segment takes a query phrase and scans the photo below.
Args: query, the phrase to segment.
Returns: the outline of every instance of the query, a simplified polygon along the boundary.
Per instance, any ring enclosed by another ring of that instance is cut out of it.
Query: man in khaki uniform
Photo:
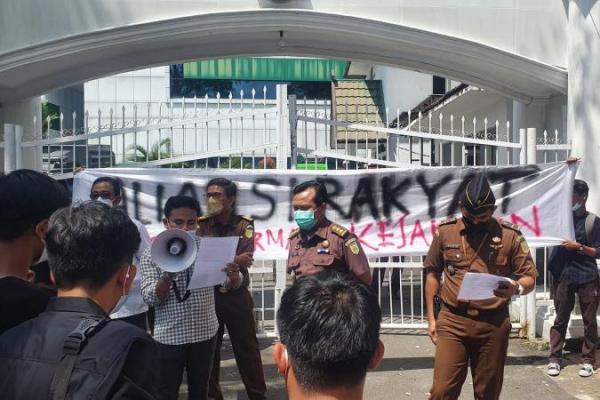
[[[317,181],[307,181],[296,186],[293,191],[292,206],[294,210],[294,217],[299,227],[292,232],[289,238],[289,255],[287,265],[288,270],[297,278],[308,275],[316,274],[327,269],[333,269],[343,272],[352,274],[367,285],[371,285],[371,274],[367,258],[357,238],[345,228],[330,221],[326,217],[326,204],[327,192],[325,186]]]
[[[197,235],[201,237],[219,237],[236,236],[240,238],[234,262],[227,266],[227,281],[221,286],[215,288],[215,305],[219,326],[216,348],[209,386],[209,399],[223,400],[223,396],[219,382],[220,353],[224,328],[227,327],[237,365],[249,399],[254,400],[265,399],[266,386],[258,342],[256,336],[253,299],[248,290],[249,280],[248,269],[252,265],[254,249],[254,227],[252,218],[234,214],[237,188],[233,182],[223,178],[214,178],[207,185],[207,198],[208,216],[199,217]]]
[[[492,216],[496,208],[494,195],[484,174],[480,172],[465,187],[460,204],[463,218],[443,221],[437,230],[424,263],[426,271],[426,295],[428,319],[428,333],[436,348],[433,383],[430,400],[443,400],[458,399],[470,364],[472,373],[475,400],[498,400],[501,391],[511,323],[509,318],[508,305],[513,294],[525,294],[533,290],[537,271],[524,238],[516,225],[506,222],[501,223]],[[512,282],[499,284],[494,293],[496,297],[480,301],[458,301],[457,296],[464,277],[467,271],[510,277]],[[440,289],[440,276],[443,272],[444,282],[441,291],[442,309],[436,321],[434,317],[434,297]]]

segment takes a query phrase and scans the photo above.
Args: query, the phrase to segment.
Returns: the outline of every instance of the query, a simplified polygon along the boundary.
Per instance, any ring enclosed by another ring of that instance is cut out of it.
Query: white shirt
[[[141,239],[139,247],[134,256],[134,264],[137,269],[137,271],[133,281],[127,298],[120,308],[109,315],[112,319],[128,317],[146,312],[148,308],[142,297],[141,287],[142,277],[142,271],[140,266],[141,258],[145,251],[150,245],[150,237],[144,225],[138,220],[131,218],[132,222],[136,225]]]

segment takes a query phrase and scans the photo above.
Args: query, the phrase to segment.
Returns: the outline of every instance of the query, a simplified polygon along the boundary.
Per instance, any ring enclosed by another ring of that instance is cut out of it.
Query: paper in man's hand
[[[495,298],[494,292],[502,282],[511,282],[510,278],[484,273],[479,273],[467,272],[464,277],[458,295],[458,301],[479,300],[483,300]]]
[[[187,289],[203,288],[222,284],[225,280],[227,274],[223,270],[227,264],[233,262],[236,252],[239,240],[239,236],[232,236],[228,237],[201,237],[193,274]]]

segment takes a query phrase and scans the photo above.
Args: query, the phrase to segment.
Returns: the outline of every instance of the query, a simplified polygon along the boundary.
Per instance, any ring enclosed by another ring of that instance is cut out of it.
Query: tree
[[[140,145],[135,146],[130,144],[127,149],[126,160],[130,162],[141,162],[152,161],[169,158],[171,157],[171,142],[170,138],[165,138],[159,143],[154,143],[151,147],[149,153],[146,148]]]

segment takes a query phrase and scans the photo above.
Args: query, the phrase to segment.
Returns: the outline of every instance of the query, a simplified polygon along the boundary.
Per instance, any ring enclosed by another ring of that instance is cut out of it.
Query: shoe
[[[579,371],[578,375],[581,377],[589,377],[593,375],[594,373],[594,368],[592,364],[588,363],[584,363]]]
[[[547,374],[550,376],[554,377],[559,375],[561,370],[560,364],[555,362],[550,362],[548,365],[547,370]]]

